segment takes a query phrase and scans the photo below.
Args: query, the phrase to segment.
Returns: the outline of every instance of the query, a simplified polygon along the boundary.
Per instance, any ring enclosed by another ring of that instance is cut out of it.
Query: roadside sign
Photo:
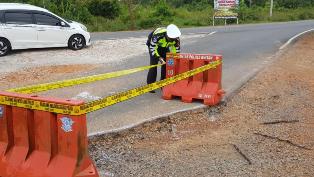
[[[214,23],[215,19],[225,19],[225,26],[226,24],[226,20],[229,19],[237,19],[237,25],[238,23],[238,13],[235,11],[238,9],[239,5],[239,0],[214,0],[214,10],[213,21],[213,25],[215,25]]]

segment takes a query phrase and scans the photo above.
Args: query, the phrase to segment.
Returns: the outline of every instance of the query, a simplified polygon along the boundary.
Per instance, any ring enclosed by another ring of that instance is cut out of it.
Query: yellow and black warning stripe
[[[36,110],[44,111],[61,114],[74,115],[82,115],[77,113],[81,112],[79,111],[80,107],[79,106],[75,106],[63,104],[54,103],[42,101],[34,100],[23,98],[22,98],[7,96],[0,95],[0,104],[3,105],[7,105],[24,108]]]

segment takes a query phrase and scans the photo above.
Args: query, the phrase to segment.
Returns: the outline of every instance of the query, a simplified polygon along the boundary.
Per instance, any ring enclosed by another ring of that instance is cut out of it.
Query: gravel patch
[[[11,54],[0,59],[0,73],[6,73],[28,68],[35,67],[63,65],[91,64],[108,64],[110,63],[121,64],[127,60],[127,59],[147,53],[147,49],[146,44],[147,37],[140,38],[132,38],[124,39],[106,40],[93,42],[91,46],[79,51],[75,51],[65,48],[38,49],[24,50],[20,50],[12,52]],[[189,35],[182,35],[182,41],[186,44],[196,42],[196,39],[201,38],[206,34],[193,34]]]
[[[147,53],[146,38],[142,37],[140,38],[132,38],[124,39],[106,40],[93,42],[93,45],[82,50],[75,51],[65,48],[37,49],[12,51],[12,53],[7,56],[0,58],[0,89],[3,90],[16,87],[30,85],[80,77],[97,74],[104,73],[103,69],[105,68],[110,71],[116,71],[116,66],[125,65],[126,62],[132,63],[131,59],[133,58]],[[196,40],[205,36],[207,34],[193,34],[189,35],[182,35],[182,41],[186,44],[196,42]]]

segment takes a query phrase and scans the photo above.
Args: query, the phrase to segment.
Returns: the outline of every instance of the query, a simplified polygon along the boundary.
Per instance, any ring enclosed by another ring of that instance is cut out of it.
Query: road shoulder
[[[94,137],[90,141],[90,153],[98,167],[104,176],[245,176],[314,176],[314,119],[314,77],[314,33],[305,36],[292,46],[287,48],[274,63],[267,67],[241,89],[238,94],[225,104],[213,108],[176,114],[123,132]]]

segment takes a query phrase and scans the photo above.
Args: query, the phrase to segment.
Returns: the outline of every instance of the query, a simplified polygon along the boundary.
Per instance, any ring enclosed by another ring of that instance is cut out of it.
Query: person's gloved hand
[[[159,60],[161,64],[166,64],[166,63],[164,59],[165,58],[160,57]]]

